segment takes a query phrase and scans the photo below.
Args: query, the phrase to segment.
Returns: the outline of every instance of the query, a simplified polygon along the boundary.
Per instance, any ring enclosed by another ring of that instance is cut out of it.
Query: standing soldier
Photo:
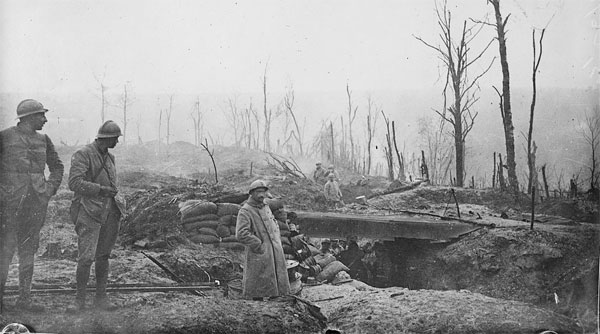
[[[49,200],[57,191],[62,180],[64,167],[49,137],[39,132],[47,121],[45,114],[48,110],[39,101],[28,99],[18,103],[17,112],[18,124],[0,132],[0,262],[0,311],[2,311],[2,299],[9,268],[16,248],[19,256],[19,297],[15,307],[19,309],[40,312],[44,311],[43,306],[32,303],[30,291],[34,268],[34,257],[39,245],[39,233],[45,220]],[[50,172],[48,181],[45,177],[45,168],[47,164]]]
[[[326,181],[325,175],[326,173],[325,169],[322,167],[322,163],[317,161],[315,170],[313,173],[313,178],[316,183],[320,184],[324,184]]]
[[[75,305],[67,311],[78,312],[85,309],[86,297],[86,288],[89,278],[91,265],[95,260],[96,292],[94,306],[99,309],[112,310],[117,307],[109,302],[106,293],[109,265],[109,256],[118,236],[121,213],[125,211],[122,203],[115,198],[117,191],[117,179],[114,155],[107,150],[114,148],[118,142],[118,137],[122,135],[119,127],[115,122],[108,120],[99,128],[96,140],[92,143],[85,146],[72,155],[68,186],[75,194],[70,210],[71,218],[75,224],[75,230],[78,236],[78,260],[76,272],[76,296]]]
[[[249,197],[238,213],[236,225],[236,236],[239,241],[246,245],[246,256],[243,277],[243,297],[247,299],[278,296],[290,294],[290,286],[287,271],[285,258],[282,246],[279,227],[269,207],[264,201],[267,194],[268,188],[265,182],[261,180],[255,180],[249,187]]]
[[[331,172],[328,176],[328,182],[324,186],[324,195],[329,204],[332,204],[336,208],[339,206],[343,206],[345,205],[342,198],[342,194],[338,183],[335,179],[335,175]]]

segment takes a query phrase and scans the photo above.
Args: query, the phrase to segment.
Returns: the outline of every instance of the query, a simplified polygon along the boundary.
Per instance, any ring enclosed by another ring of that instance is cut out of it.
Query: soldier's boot
[[[83,312],[86,308],[86,302],[87,292],[86,290],[89,279],[91,265],[78,265],[76,272],[76,292],[75,303],[67,308],[67,313],[76,313]]]
[[[95,308],[102,310],[108,311],[112,311],[117,309],[118,307],[114,304],[109,301],[106,291],[108,278],[108,272],[109,266],[108,259],[96,259],[95,267],[96,281],[96,292],[94,304]]]
[[[45,308],[41,305],[36,304],[32,302],[31,295],[31,287],[33,272],[33,267],[24,270],[20,270],[19,275],[19,297],[14,307],[21,310],[37,313],[45,312]]]

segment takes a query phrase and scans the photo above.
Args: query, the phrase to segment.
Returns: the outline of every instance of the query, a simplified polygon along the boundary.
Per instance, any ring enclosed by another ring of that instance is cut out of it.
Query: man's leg
[[[89,279],[91,266],[96,252],[99,234],[100,234],[101,225],[92,219],[84,210],[80,210],[77,220],[75,229],[78,236],[78,260],[76,272],[76,291],[75,305],[67,310],[74,313],[85,309],[86,296],[87,296],[86,290]]]
[[[4,313],[4,306],[3,302],[5,287],[8,276],[9,267],[12,261],[13,256],[17,245],[17,235],[15,230],[9,228],[6,224],[2,229],[0,237],[0,305],[0,313]]]
[[[96,251],[95,263],[96,283],[96,288],[95,305],[99,308],[107,310],[111,310],[117,307],[109,302],[107,296],[106,291],[108,279],[109,267],[109,257],[117,239],[120,226],[120,213],[114,205],[108,216],[107,220],[102,226],[98,240],[98,245]]]
[[[31,300],[31,287],[34,270],[34,258],[39,246],[39,237],[40,231],[45,221],[48,202],[44,199],[38,199],[36,195],[30,192],[25,199],[21,208],[17,214],[18,224],[18,243],[19,265],[19,298],[17,303],[17,307],[34,312],[43,312],[44,308],[40,305],[33,304]]]
[[[106,291],[108,279],[109,267],[109,257],[117,239],[120,226],[120,213],[114,205],[108,216],[107,220],[102,226],[99,237],[95,260],[96,288],[95,305],[99,308],[107,310],[111,310],[117,307],[109,302],[107,296]]]

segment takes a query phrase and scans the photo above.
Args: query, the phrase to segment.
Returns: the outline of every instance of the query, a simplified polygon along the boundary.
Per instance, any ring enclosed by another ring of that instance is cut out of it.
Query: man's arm
[[[237,218],[236,227],[236,237],[238,241],[244,244],[249,247],[252,251],[256,253],[261,253],[260,249],[262,242],[257,236],[252,233],[251,224],[251,219],[250,214],[243,209],[241,209],[238,214]]]
[[[62,181],[64,173],[64,166],[52,142],[46,134],[46,163],[48,166],[50,173],[48,181],[54,188],[52,195],[56,194],[57,191]]]
[[[68,185],[70,190],[81,194],[85,196],[99,196],[101,186],[86,179],[88,172],[91,168],[88,156],[80,150],[74,153],[71,159],[71,168],[70,166]]]

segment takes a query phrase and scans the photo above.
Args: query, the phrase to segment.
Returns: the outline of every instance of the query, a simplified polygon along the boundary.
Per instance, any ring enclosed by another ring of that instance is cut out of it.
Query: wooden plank
[[[393,240],[397,238],[407,238],[431,240],[447,240],[457,238],[462,235],[481,228],[477,225],[464,222],[444,220],[431,217],[419,217],[408,215],[370,216],[364,215],[353,215],[337,213],[323,213],[295,211],[298,217],[295,221],[300,227],[301,232],[311,237],[345,238],[352,236],[386,240]]]

